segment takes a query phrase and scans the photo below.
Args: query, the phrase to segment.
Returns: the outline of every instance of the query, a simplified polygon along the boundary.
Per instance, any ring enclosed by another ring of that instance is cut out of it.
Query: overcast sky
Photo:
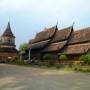
[[[74,25],[74,29],[76,30],[81,28],[88,27],[90,26],[90,0],[0,0],[0,33],[1,35],[4,31],[7,25],[8,21],[10,21],[12,30],[16,37],[16,42],[17,48],[18,48],[20,44],[24,42],[28,42],[28,40],[33,38],[37,32],[41,31],[42,30],[46,27],[50,27],[55,26],[58,20],[58,27],[61,28],[67,27],[71,25],[72,25],[73,21],[75,23]]]

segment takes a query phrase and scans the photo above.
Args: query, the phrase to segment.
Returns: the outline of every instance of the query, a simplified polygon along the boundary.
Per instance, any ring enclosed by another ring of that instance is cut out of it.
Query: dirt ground
[[[4,64],[0,64],[0,90],[90,90],[90,73],[84,73],[69,71],[62,70],[58,70],[42,69],[29,67],[21,66],[12,65]]]

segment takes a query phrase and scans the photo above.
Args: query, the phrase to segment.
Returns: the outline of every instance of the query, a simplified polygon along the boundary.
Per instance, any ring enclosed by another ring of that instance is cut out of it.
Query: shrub
[[[90,64],[90,52],[89,54],[83,55],[80,57],[80,60],[84,62],[86,64]]]
[[[48,60],[49,67],[50,66],[54,66],[55,63],[54,60]]]
[[[82,61],[84,61],[86,59],[85,55],[82,55],[82,57],[81,55],[79,59]]]
[[[90,72],[90,67],[88,66],[75,66],[74,65],[73,70],[77,71],[86,72]]]
[[[44,60],[47,61],[46,67],[47,65],[49,67],[54,65],[54,60],[52,58],[51,54],[45,54],[43,57]]]
[[[61,56],[59,53],[59,60],[67,60],[68,58],[65,54],[61,54]]]
[[[20,59],[18,58],[20,57],[16,56],[12,58],[12,61],[16,61]]]
[[[64,67],[64,66],[58,63],[56,64],[55,65],[56,69],[59,69]]]
[[[73,61],[72,65],[75,65],[73,66],[78,65],[79,65],[79,66],[83,64],[83,61]]]

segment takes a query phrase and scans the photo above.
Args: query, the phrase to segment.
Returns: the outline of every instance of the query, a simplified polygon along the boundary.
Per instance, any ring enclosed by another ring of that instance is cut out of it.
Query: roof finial
[[[73,29],[75,22],[73,22],[71,26],[72,28]]]
[[[10,29],[11,29],[10,25],[10,21],[8,21],[7,28]]]
[[[7,28],[10,28],[10,18],[9,16],[8,21]]]
[[[58,25],[58,19],[56,25],[57,27]]]
[[[56,26],[56,30],[58,27],[58,21],[57,19]]]
[[[75,22],[74,23],[73,21],[72,26],[74,26]]]

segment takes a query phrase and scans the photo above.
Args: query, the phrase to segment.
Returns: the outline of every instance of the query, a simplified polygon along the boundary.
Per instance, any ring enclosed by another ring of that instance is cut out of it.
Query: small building
[[[11,60],[13,58],[17,56],[18,52],[16,48],[15,41],[15,37],[11,30],[10,23],[9,21],[8,24],[3,34],[1,35],[0,40],[0,62],[3,61]]]
[[[53,58],[54,59],[58,59],[58,53],[62,53],[66,54],[69,58],[74,58],[79,57],[79,56],[89,52],[90,50],[90,27],[81,29],[79,30],[74,30],[73,26],[67,27],[59,30],[57,26],[53,26],[55,27],[48,28],[36,34],[35,38],[29,41],[29,45],[30,53],[31,57],[38,59],[43,59],[43,56],[47,53],[51,54]]]

